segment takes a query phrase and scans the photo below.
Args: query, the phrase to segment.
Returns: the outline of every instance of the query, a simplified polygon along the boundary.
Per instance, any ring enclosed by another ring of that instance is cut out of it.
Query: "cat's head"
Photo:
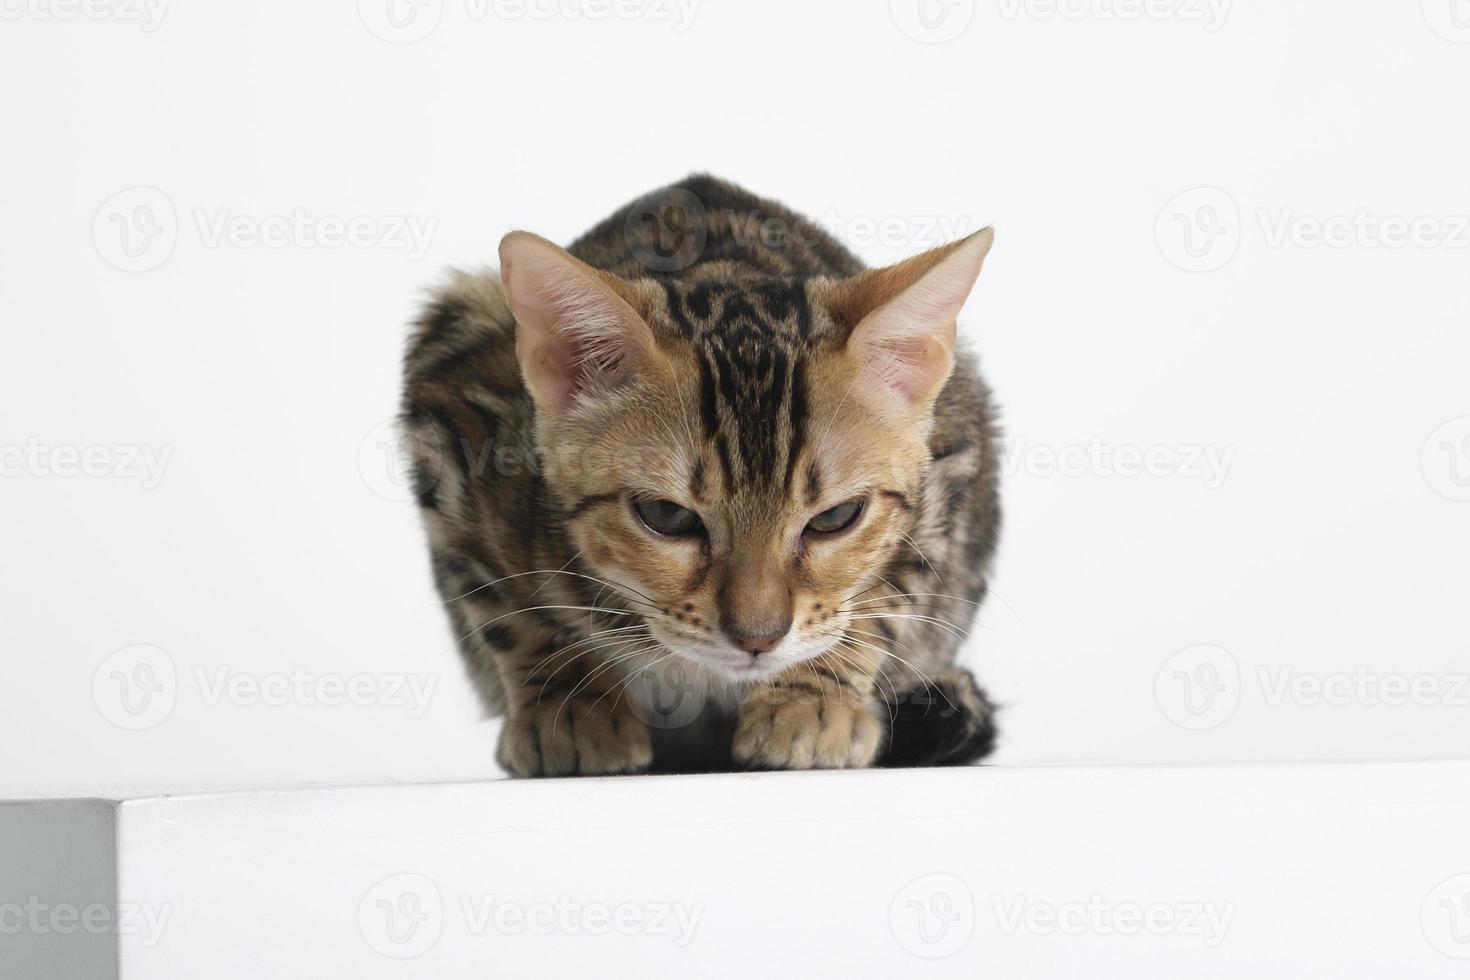
[[[524,379],[536,405],[536,431],[548,484],[565,505],[573,548],[597,575],[615,584],[668,648],[735,678],[758,680],[833,647],[860,599],[900,547],[926,464],[934,403],[954,364],[955,319],[978,275],[993,238],[989,229],[895,265],[844,279],[624,280],[589,266],[542,238],[518,231],[501,243],[502,278],[517,322],[517,350]]]

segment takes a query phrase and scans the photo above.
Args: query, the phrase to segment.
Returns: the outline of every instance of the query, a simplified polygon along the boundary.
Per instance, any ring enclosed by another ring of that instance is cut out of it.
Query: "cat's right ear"
[[[859,364],[863,391],[885,410],[928,411],[953,368],[957,317],[977,279],[994,239],[993,229],[985,228],[959,241],[935,248],[890,267],[866,271],[840,284],[833,307],[848,323],[853,323],[846,347]]]
[[[632,381],[653,355],[654,339],[647,325],[620,292],[623,287],[616,278],[582,262],[544,238],[518,230],[503,237],[499,249],[502,281],[517,324],[516,349],[525,383],[538,406],[558,415],[607,395]]]

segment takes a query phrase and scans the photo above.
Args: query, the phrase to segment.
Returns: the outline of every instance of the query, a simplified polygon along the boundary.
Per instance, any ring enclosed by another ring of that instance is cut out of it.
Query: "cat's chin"
[[[683,662],[697,669],[705,679],[705,683],[718,686],[722,683],[731,687],[746,687],[768,681],[795,666],[819,654],[821,649],[809,649],[799,643],[758,656],[752,656],[729,645],[716,643],[702,644],[680,643],[677,638],[660,636],[656,626],[653,633],[664,648],[673,653]]]
[[[717,668],[728,678],[737,683],[756,683],[774,676],[779,673],[781,668],[770,666],[758,660],[752,660],[742,664],[720,664]]]
[[[786,660],[776,664],[769,657],[755,658],[740,654],[720,652],[702,652],[679,650],[680,656],[696,665],[714,678],[736,686],[756,684],[774,677],[791,665]]]
[[[742,686],[754,685],[774,678],[806,659],[802,657],[793,658],[789,656],[776,657],[762,656],[758,658],[745,657],[741,660],[734,656],[722,657],[711,662],[706,660],[706,666],[714,672],[725,678],[733,685]]]

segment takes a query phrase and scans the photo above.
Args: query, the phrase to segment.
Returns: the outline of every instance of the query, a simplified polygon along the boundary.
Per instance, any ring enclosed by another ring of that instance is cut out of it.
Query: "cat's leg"
[[[972,763],[992,752],[996,736],[995,707],[969,671],[957,665],[939,668],[909,688],[893,687],[894,678],[876,677],[860,664],[838,671],[825,664],[814,667],[803,664],[751,690],[740,709],[733,750],[736,762],[752,768],[794,769],[825,768],[953,766]]]
[[[468,673],[490,715],[504,717],[496,758],[507,772],[517,776],[600,774],[637,771],[651,764],[649,732],[634,713],[611,658],[639,649],[647,638],[642,629],[617,622],[575,630],[550,616],[551,608],[583,609],[588,600],[554,575],[549,580],[503,575],[487,558],[445,533],[433,537],[435,579]]]
[[[977,761],[992,752],[996,738],[995,707],[969,671],[960,666],[949,666],[907,690],[898,690],[889,695],[886,706],[890,727],[884,750],[876,765],[886,767],[947,766],[964,765]]]
[[[517,631],[518,644],[499,653],[494,661],[505,693],[507,717],[500,736],[497,759],[502,767],[515,776],[555,776],[629,773],[646,769],[652,762],[651,741],[646,725],[635,713],[614,665],[588,652],[597,644],[597,637],[574,637],[523,628]]]
[[[889,726],[877,765],[887,767],[949,766],[969,764],[989,754],[996,740],[996,710],[970,671],[957,663],[961,646],[974,626],[975,612],[987,592],[983,577],[952,566],[955,556],[946,537],[931,531],[925,538],[924,554],[914,547],[912,561],[907,557],[887,571],[883,579],[890,592],[868,596],[857,605],[851,641],[884,650],[876,686],[884,700],[884,717]],[[924,555],[930,555],[946,570],[942,579]]]
[[[815,661],[804,662],[753,688],[740,706],[733,746],[734,761],[746,767],[772,769],[859,768],[873,765],[878,758],[885,732],[886,712],[882,700],[876,695],[872,665],[849,657],[839,665],[819,656]]]

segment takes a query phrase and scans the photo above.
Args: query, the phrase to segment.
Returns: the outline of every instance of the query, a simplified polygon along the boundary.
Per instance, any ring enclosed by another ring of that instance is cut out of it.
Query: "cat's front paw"
[[[793,685],[775,684],[758,686],[741,706],[733,746],[735,761],[751,768],[777,769],[856,768],[871,766],[876,760],[885,727],[878,717],[879,706],[870,698],[859,696],[851,688],[826,688],[802,681]]]
[[[651,742],[646,725],[621,700],[576,698],[542,701],[512,712],[500,734],[497,760],[506,771],[516,776],[604,775],[636,772],[646,769],[652,762]]]

